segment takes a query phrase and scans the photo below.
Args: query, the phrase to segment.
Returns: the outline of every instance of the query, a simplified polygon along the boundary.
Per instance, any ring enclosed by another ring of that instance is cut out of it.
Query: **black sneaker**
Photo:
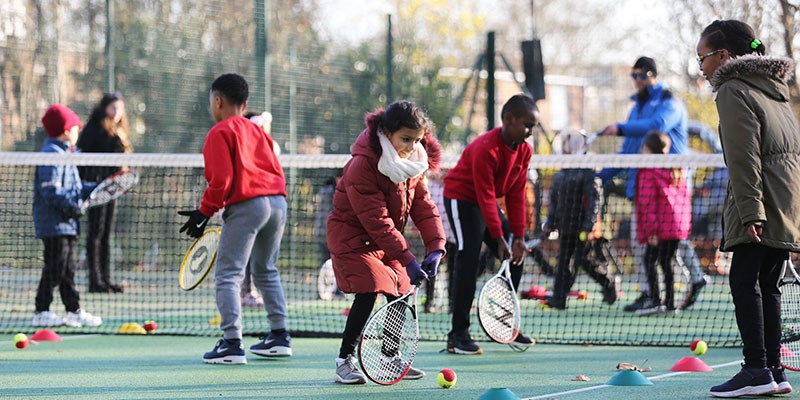
[[[519,352],[523,352],[532,346],[536,344],[535,340],[534,340],[520,331],[516,337],[513,341],[508,344],[514,350]]]
[[[460,334],[453,334],[452,332],[448,334],[447,349],[447,353],[467,355],[479,355],[483,353],[481,348],[477,345],[468,333]]]
[[[616,277],[612,277],[609,282],[609,285],[603,289],[603,297],[602,301],[609,305],[613,305],[618,298],[617,287],[618,286]]]
[[[633,312],[640,309],[650,300],[650,295],[646,292],[641,292],[640,296],[632,303],[625,306],[623,310],[627,312]]]
[[[559,310],[564,310],[568,307],[567,306],[565,301],[560,301],[556,300],[552,297],[550,297],[544,303],[547,307]]]
[[[791,385],[788,381],[786,377],[785,371],[783,367],[777,366],[779,367],[771,367],[770,369],[772,374],[773,380],[777,383],[778,387],[777,394],[786,394],[791,393],[793,389]]]
[[[745,396],[758,396],[772,394],[780,390],[777,384],[774,380],[770,369],[764,368],[747,368],[742,364],[742,369],[732,378],[723,384],[712,387],[709,393],[715,397],[720,397],[731,398]]]
[[[291,338],[287,331],[280,335],[276,335],[271,332],[268,335],[260,337],[260,342],[250,347],[250,351],[255,354],[266,357],[288,357],[292,355],[291,342]]]
[[[204,354],[203,359],[205,363],[214,364],[245,364],[247,363],[244,351],[244,347],[241,340],[235,341],[230,341],[223,338],[218,341],[213,350]]]
[[[687,309],[693,305],[697,300],[701,291],[707,284],[705,276],[701,281],[692,283],[689,291],[683,303],[680,307],[681,311]]]

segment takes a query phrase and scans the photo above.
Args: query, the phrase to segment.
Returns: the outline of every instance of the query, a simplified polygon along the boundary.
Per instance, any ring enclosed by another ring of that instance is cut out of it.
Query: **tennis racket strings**
[[[514,292],[511,287],[511,283],[500,276],[496,276],[487,281],[482,291],[479,303],[479,315],[482,326],[488,335],[494,340],[501,343],[507,343],[512,341],[517,335],[517,328],[515,320],[517,304],[514,297]]]
[[[418,340],[418,327],[414,308],[409,305],[404,299],[387,305],[375,314],[365,328],[360,346],[360,361],[365,372],[373,381],[383,384],[391,384],[401,379],[411,367],[417,350]]]

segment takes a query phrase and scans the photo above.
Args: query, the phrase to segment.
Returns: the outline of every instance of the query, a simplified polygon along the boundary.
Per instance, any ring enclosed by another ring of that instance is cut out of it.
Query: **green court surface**
[[[279,399],[476,399],[489,388],[508,388],[521,398],[564,399],[708,399],[708,388],[729,378],[739,370],[740,348],[711,348],[702,359],[711,366],[717,366],[713,372],[674,374],[668,369],[682,357],[691,355],[687,347],[583,346],[571,345],[538,345],[523,353],[514,352],[509,347],[491,343],[481,343],[485,353],[479,356],[458,356],[439,352],[445,345],[441,342],[422,342],[415,364],[429,374],[419,381],[406,381],[387,387],[374,384],[347,386],[333,383],[334,359],[338,352],[339,340],[295,338],[293,342],[294,357],[284,359],[264,359],[248,353],[248,364],[239,366],[207,365],[201,361],[202,353],[212,349],[215,338],[156,335],[147,336],[107,335],[86,335],[64,336],[64,342],[43,342],[19,351],[13,346],[11,334],[0,338],[0,368],[3,372],[0,382],[0,398],[73,399],[77,398],[148,399],[206,398]],[[603,385],[615,374],[617,362],[628,362],[654,369],[646,374],[654,385],[642,387],[610,387]],[[438,388],[435,375],[441,368],[452,368],[458,376],[457,386],[448,390]],[[573,380],[578,375],[587,375],[591,380],[587,382]],[[244,343],[249,346],[258,340],[247,336]]]

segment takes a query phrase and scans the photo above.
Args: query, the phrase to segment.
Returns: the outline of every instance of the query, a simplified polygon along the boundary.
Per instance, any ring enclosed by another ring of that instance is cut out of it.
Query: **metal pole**
[[[392,14],[387,14],[387,27],[386,62],[386,88],[387,104],[391,103],[394,99],[393,94],[393,46],[392,23]]]
[[[487,36],[487,48],[486,53],[487,71],[488,75],[486,88],[487,92],[486,110],[487,124],[487,131],[488,131],[496,127],[496,111],[495,98],[496,94],[495,83],[495,72],[496,68],[495,63],[495,31],[490,31]]]
[[[114,0],[106,0],[106,26],[105,41],[106,91],[110,93],[115,92],[115,77],[114,73],[115,69],[115,61],[113,48],[114,46],[114,17],[115,13],[114,6]]]
[[[254,54],[255,60],[256,87],[258,88],[258,97],[261,101],[253,102],[259,106],[265,111],[271,111],[270,71],[268,44],[269,14],[269,0],[255,0],[255,10],[254,17],[256,26],[255,39],[255,50]]]

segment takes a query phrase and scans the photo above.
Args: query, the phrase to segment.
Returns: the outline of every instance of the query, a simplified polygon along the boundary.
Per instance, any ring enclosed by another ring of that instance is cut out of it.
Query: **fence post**
[[[393,45],[392,22],[392,14],[387,14],[387,33],[386,56],[386,90],[387,104],[391,103],[394,100],[393,95]]]
[[[114,4],[114,0],[106,0],[106,21],[105,44],[106,90],[109,94],[115,92],[115,76],[114,72],[115,68],[114,47],[114,17],[115,13]]]
[[[489,31],[487,37],[486,61],[487,63],[487,82],[486,86],[487,94],[486,108],[487,126],[487,131],[494,129],[496,126],[496,114],[495,110],[496,106],[495,72],[496,68],[495,59],[495,31]]]

